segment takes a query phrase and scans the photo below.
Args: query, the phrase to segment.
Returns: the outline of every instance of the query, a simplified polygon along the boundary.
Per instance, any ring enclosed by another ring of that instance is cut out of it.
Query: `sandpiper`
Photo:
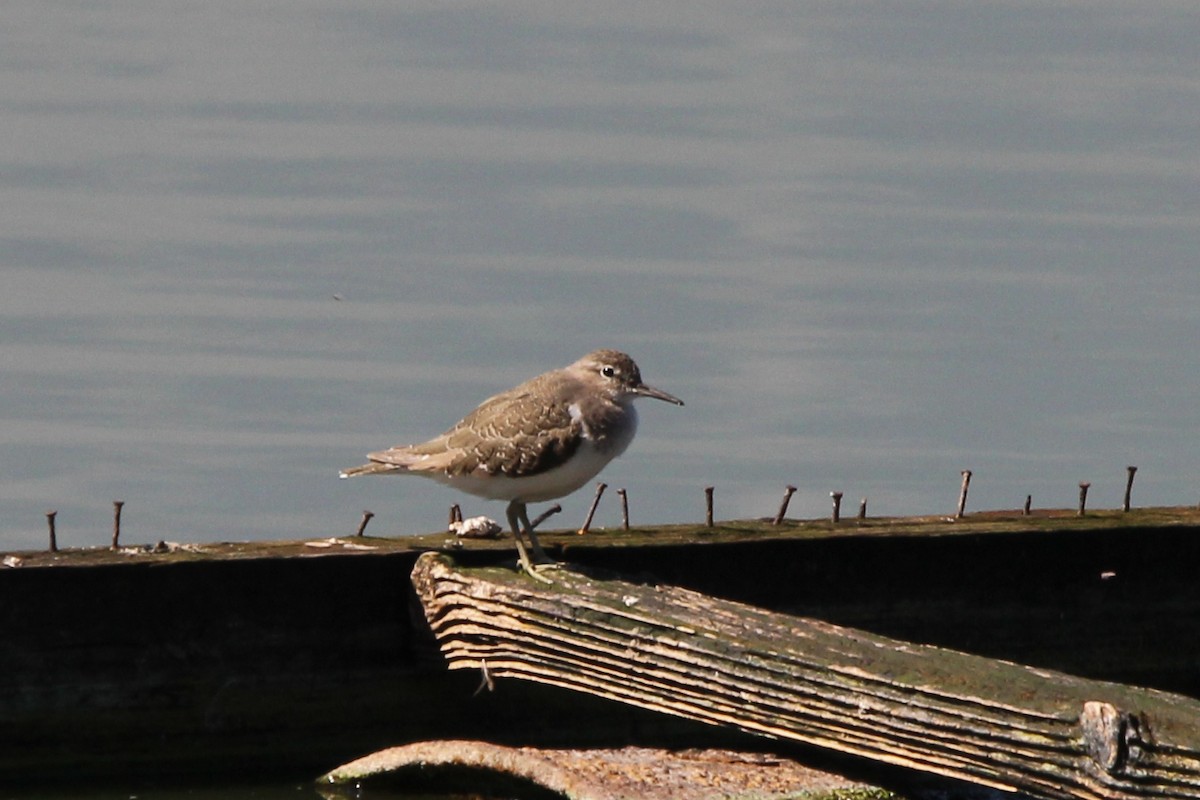
[[[602,348],[566,367],[550,371],[488,399],[443,434],[421,444],[400,446],[368,454],[369,464],[341,471],[342,478],[371,474],[412,474],[424,476],[482,498],[508,501],[507,514],[524,571],[541,580],[522,541],[522,525],[528,534],[531,548],[539,565],[551,563],[541,547],[527,517],[526,504],[559,498],[573,492],[595,477],[609,461],[624,453],[636,433],[638,418],[632,401],[638,397],[652,397],[682,406],[682,400],[643,383],[638,366],[627,354]]]

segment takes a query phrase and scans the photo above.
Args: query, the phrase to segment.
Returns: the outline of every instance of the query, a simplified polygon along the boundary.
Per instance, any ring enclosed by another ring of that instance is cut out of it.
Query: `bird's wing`
[[[412,471],[440,471],[450,475],[471,474],[503,474],[513,477],[534,475],[556,466],[569,457],[578,446],[582,431],[580,424],[572,415],[567,402],[556,398],[547,400],[545,393],[533,391],[524,385],[490,398],[445,433],[427,442],[373,453],[368,456],[372,461],[394,465]]]

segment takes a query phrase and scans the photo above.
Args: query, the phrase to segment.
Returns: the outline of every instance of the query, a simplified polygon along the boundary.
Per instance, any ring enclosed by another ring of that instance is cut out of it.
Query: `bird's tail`
[[[360,466],[343,470],[339,473],[339,477],[343,479],[363,475],[384,474],[401,471],[402,467],[392,464],[372,462],[367,464]]]

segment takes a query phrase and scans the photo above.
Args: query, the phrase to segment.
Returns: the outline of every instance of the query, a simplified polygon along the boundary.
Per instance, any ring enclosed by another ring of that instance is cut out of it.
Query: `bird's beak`
[[[642,384],[635,389],[635,394],[638,396],[655,398],[681,406],[685,403],[678,398],[664,391]]]

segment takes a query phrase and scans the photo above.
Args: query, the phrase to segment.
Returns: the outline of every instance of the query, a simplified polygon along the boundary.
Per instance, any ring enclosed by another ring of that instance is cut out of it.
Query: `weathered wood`
[[[553,587],[536,586],[509,569],[457,569],[447,557],[428,553],[418,560],[412,580],[451,669],[483,669],[493,678],[512,677],[563,687],[666,713],[767,736],[798,741],[919,770],[1046,798],[1200,798],[1200,702],[1183,696],[1084,679],[929,646],[906,643],[812,619],[783,615],[674,587],[598,579],[566,568],[556,573]]]
[[[454,535],[380,537],[396,521],[375,517],[362,538],[353,536],[359,508],[340,539],[134,546],[123,529],[120,550],[110,550],[109,518],[100,519],[83,547],[0,553],[0,786],[37,785],[49,779],[83,784],[135,774],[151,779],[166,775],[316,774],[354,756],[400,742],[434,738],[486,738],[499,744],[612,748],[635,740],[642,746],[745,747],[739,732],[559,691],[535,709],[536,725],[529,725],[530,698],[543,696],[539,684],[503,680],[499,695],[473,697],[479,673],[443,672],[440,653],[431,669],[422,615],[405,580],[421,551],[441,548],[466,564],[514,564],[511,539],[458,541]],[[766,608],[1103,680],[1138,684],[1200,697],[1200,510],[1189,508],[1090,509],[1082,519],[1070,508],[1019,513],[970,512],[965,519],[872,517],[866,520],[769,520],[603,530],[538,532],[551,556],[627,573],[648,571],[672,583]]]
[[[393,747],[342,765],[318,779],[318,789],[329,797],[359,797],[361,782],[385,780],[391,786],[397,782],[408,791],[425,786],[435,787],[440,796],[444,792],[525,795],[519,786],[497,786],[496,775],[530,782],[573,800],[736,800],[798,800],[836,800],[854,797],[865,799],[891,796],[885,791],[839,775],[813,769],[795,761],[771,755],[710,749],[677,751],[653,748],[587,749],[508,747],[477,741],[429,741]]]

